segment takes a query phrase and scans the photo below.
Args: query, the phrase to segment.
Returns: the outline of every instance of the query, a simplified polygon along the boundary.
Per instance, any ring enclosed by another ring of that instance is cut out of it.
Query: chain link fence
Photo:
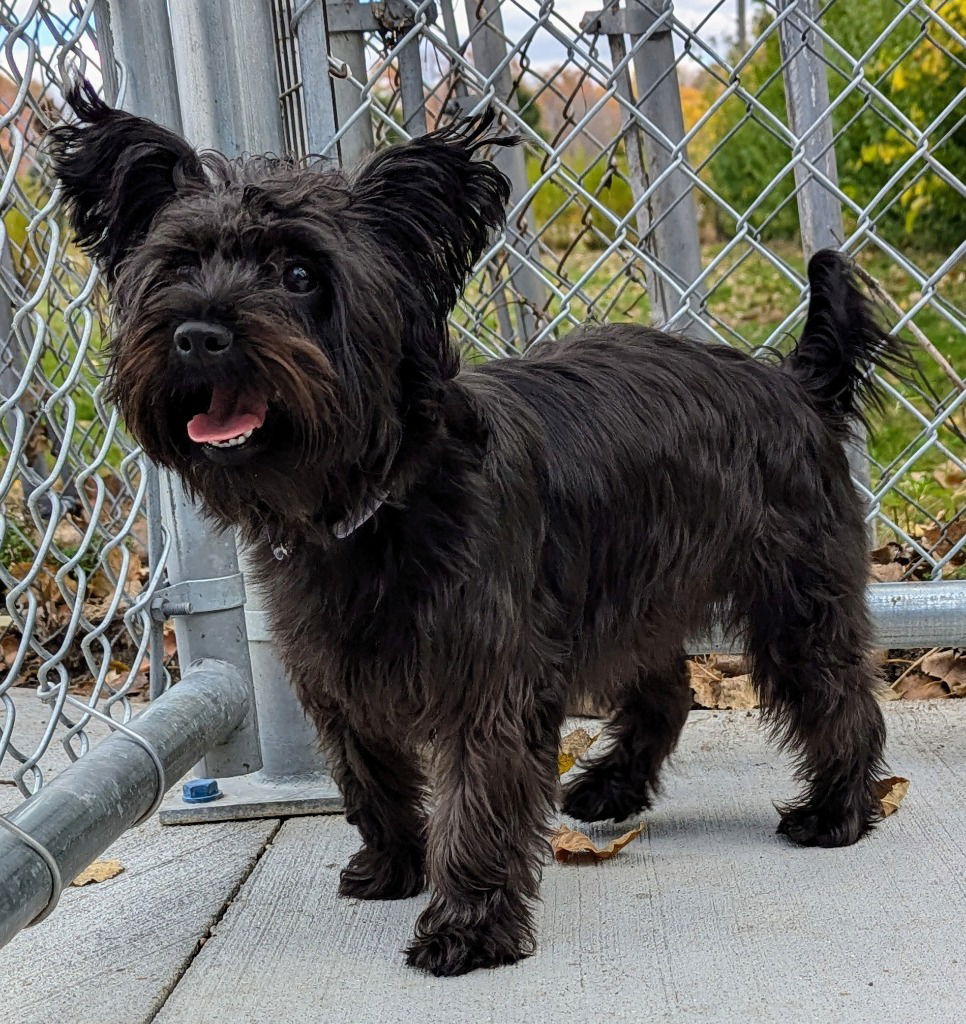
[[[466,0],[465,4],[389,0],[381,5],[326,4],[337,132],[324,151],[351,163],[367,151],[493,103],[526,143],[522,151],[502,158],[515,186],[508,234],[496,242],[452,321],[470,359],[516,352],[588,318],[650,320],[761,354],[789,347],[805,309],[803,252],[830,243],[853,255],[893,326],[916,344],[922,373],[913,389],[885,379],[889,402],[856,475],[866,487],[879,544],[879,579],[963,578],[966,545],[966,386],[957,369],[966,365],[966,242],[966,73],[966,5],[960,0],[785,1],[752,5],[748,24],[737,23],[745,4],[629,0],[594,11],[578,0]],[[296,150],[308,137],[298,66],[282,84]],[[279,4],[305,23],[318,4]]]
[[[493,104],[525,145],[498,156],[514,187],[508,231],[495,239],[451,321],[468,361],[524,350],[586,319],[652,321],[763,355],[789,346],[805,312],[803,249],[834,243],[853,255],[886,306],[889,322],[917,345],[922,374],[914,388],[887,378],[888,405],[856,467],[877,533],[876,576],[882,580],[963,579],[966,574],[966,342],[966,201],[966,147],[963,143],[966,0],[788,1],[751,5],[747,25],[737,22],[745,4],[633,0],[594,9],[573,0],[488,0],[362,3],[333,0],[273,0],[277,79],[248,85],[278,92],[287,147],[293,154],[321,153],[353,165],[369,151]],[[0,344],[2,609],[0,621],[0,781],[29,795],[44,783],[39,758],[60,743],[72,759],[86,750],[92,714],[103,713],[122,723],[173,652],[150,610],[167,552],[158,517],[145,514],[155,479],[102,397],[106,308],[90,265],[71,243],[43,153],[43,132],[62,116],[61,82],[72,64],[123,101],[129,68],[112,60],[107,2],[0,0],[0,214]],[[223,0],[226,32],[237,5]]]
[[[149,567],[148,541],[159,542],[159,527],[150,539],[145,499],[151,478],[141,457],[103,397],[105,303],[89,261],[73,246],[42,147],[44,132],[62,117],[61,83],[70,67],[113,90],[114,77],[101,68],[95,39],[97,4],[0,2],[0,216],[0,455],[0,585],[4,602],[0,614],[0,785],[15,785],[25,797],[44,785],[42,759],[50,746],[62,746],[60,760],[73,759],[88,751],[92,718],[102,715],[122,724],[131,718],[133,698],[146,694],[152,625],[148,605],[164,559],[156,558],[154,578]]]

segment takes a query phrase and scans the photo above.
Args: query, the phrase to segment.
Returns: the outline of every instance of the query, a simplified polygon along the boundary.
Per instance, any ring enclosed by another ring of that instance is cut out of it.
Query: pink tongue
[[[224,388],[216,386],[213,391],[210,407],[207,413],[198,413],[187,423],[188,438],[197,443],[217,442],[231,439],[263,425],[267,410],[267,403],[260,396],[243,393],[237,394]]]

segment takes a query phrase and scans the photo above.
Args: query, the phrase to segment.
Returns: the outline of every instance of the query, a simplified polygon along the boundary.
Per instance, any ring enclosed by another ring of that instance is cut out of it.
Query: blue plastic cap
[[[218,781],[214,779],[194,779],[183,784],[183,801],[187,803],[201,803],[213,801],[225,795],[219,789]]]

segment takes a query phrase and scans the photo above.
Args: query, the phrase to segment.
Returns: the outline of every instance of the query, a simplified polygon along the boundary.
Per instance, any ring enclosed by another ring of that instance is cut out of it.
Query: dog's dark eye
[[[312,272],[305,264],[292,264],[285,268],[282,277],[283,284],[286,289],[292,292],[305,294],[315,289],[316,281]]]

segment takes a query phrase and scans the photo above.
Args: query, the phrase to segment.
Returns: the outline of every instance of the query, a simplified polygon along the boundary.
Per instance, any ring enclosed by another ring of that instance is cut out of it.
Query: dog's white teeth
[[[238,446],[248,442],[254,431],[254,427],[246,432],[235,437],[221,441],[213,441],[207,442],[212,446],[220,448],[228,448]]]

